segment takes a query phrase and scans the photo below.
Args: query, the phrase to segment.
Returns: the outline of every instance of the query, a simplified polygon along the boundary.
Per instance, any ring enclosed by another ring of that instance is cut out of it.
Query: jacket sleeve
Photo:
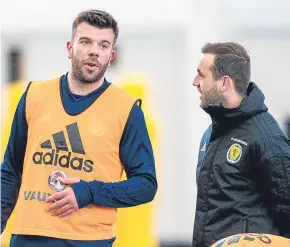
[[[3,161],[1,167],[1,232],[3,232],[6,226],[8,218],[9,218],[15,206],[17,200],[20,187],[21,183],[23,164],[25,154],[27,139],[27,126],[25,114],[25,103],[26,93],[24,93],[21,98],[15,113],[13,121],[10,135],[8,144],[5,152]]]
[[[83,181],[72,185],[79,207],[80,208],[84,207],[92,203],[96,205],[107,207],[128,207],[143,204],[152,201],[157,191],[157,182],[155,170],[155,163],[151,144],[147,130],[143,113],[139,106],[135,105],[132,109],[120,143],[120,159],[126,172],[127,180],[113,183],[107,183],[95,180],[87,182]]]
[[[260,150],[257,152],[260,153],[260,174],[262,175],[261,180],[263,185],[262,189],[264,197],[270,206],[270,209],[274,217],[281,234],[287,236],[285,237],[290,237],[290,232],[289,228],[290,224],[290,140],[286,136],[281,134],[269,138],[267,144],[260,144]]]

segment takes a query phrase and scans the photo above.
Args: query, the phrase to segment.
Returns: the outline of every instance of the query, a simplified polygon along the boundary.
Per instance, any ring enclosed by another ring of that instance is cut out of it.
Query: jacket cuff
[[[93,199],[91,194],[90,189],[87,182],[82,180],[81,179],[79,183],[72,184],[71,187],[73,189],[78,205],[79,209],[80,209],[87,206],[92,203]]]

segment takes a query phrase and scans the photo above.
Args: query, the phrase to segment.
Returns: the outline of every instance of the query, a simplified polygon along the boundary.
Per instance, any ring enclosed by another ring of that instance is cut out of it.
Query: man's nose
[[[99,56],[100,48],[98,44],[92,44],[89,51],[89,55],[94,56]]]
[[[199,80],[196,76],[193,81],[193,86],[199,86]]]

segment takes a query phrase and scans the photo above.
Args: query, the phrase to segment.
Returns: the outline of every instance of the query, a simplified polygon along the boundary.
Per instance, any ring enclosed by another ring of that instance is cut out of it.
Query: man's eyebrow
[[[80,35],[79,40],[92,40],[92,39],[86,36],[81,36]],[[106,43],[110,44],[112,43],[108,40],[103,40],[99,41],[102,43]]]
[[[101,40],[101,43],[106,43],[111,44],[110,41],[106,40]]]
[[[84,36],[79,36],[79,40],[85,39],[88,40],[92,40],[88,37]]]

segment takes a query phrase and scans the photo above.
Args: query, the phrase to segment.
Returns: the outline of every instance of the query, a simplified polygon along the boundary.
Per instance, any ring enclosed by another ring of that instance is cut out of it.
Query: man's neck
[[[224,107],[229,108],[227,109],[231,109],[238,108],[239,107],[243,99],[243,97],[239,95],[235,94],[233,95],[232,95],[228,97],[227,98],[225,103],[224,101]]]
[[[104,81],[104,77],[103,77],[98,81],[91,83],[84,83],[80,82],[73,77],[71,72],[69,72],[67,77],[69,89],[70,89],[71,93],[78,95],[87,95],[92,92],[99,88],[103,85]]]

